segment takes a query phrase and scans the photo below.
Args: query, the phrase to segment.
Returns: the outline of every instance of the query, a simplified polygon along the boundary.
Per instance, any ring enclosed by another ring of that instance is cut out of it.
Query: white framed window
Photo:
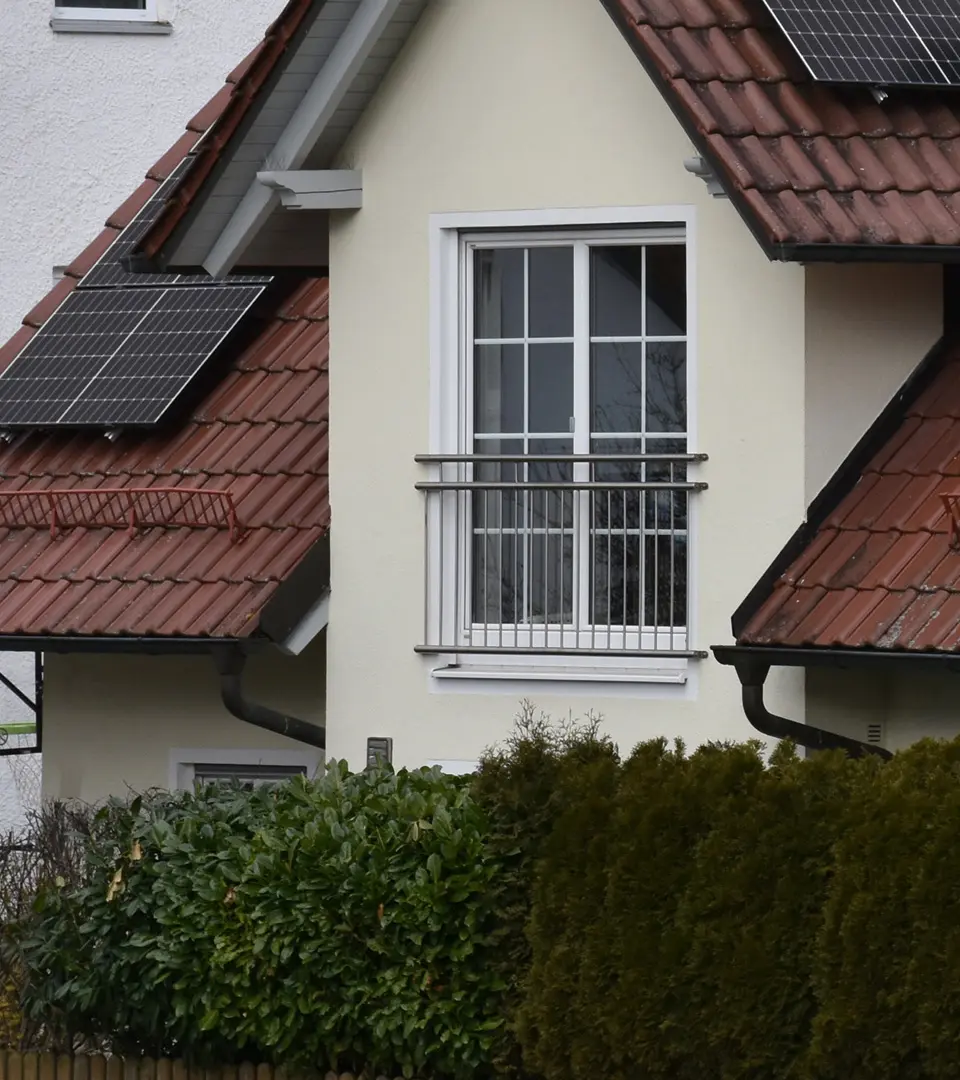
[[[295,775],[313,776],[323,761],[319,751],[250,750],[210,748],[183,748],[170,751],[170,785],[172,789],[189,791],[206,784],[215,782],[238,783],[242,786],[252,787],[281,782]]]
[[[163,21],[159,7],[160,0],[55,0],[51,25],[56,30],[120,32],[170,32],[169,24]]]
[[[692,353],[690,240],[688,224],[671,222],[600,227],[442,229],[434,263],[441,269],[441,309],[436,341],[433,453],[419,459],[431,466],[431,480],[418,484],[427,496],[427,591],[423,652],[559,658],[592,657],[592,665],[657,658],[683,662],[697,655],[691,636],[691,495],[705,485],[692,477],[702,456],[693,452],[690,378]]]

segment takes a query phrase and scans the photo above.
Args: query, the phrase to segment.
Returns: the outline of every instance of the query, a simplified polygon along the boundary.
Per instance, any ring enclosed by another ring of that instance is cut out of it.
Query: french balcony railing
[[[420,455],[416,458],[432,475],[415,485],[425,496],[425,569],[426,591],[422,653],[702,658],[691,642],[689,553],[690,501],[707,484],[689,478],[690,468],[707,459],[705,454]]]

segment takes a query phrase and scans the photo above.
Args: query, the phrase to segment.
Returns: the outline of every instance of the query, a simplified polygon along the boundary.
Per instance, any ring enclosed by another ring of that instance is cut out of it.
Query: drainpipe
[[[325,750],[325,729],[313,723],[285,714],[245,697],[242,690],[242,676],[247,657],[239,647],[214,653],[220,675],[221,697],[224,705],[230,713],[242,721],[302,743]]]
[[[856,758],[871,754],[888,761],[892,756],[891,752],[882,747],[864,742],[806,724],[793,721],[769,712],[764,704],[763,693],[764,684],[771,665],[751,659],[744,659],[735,663],[735,668],[742,685],[742,700],[744,712],[751,725],[763,734],[780,739],[787,738],[811,750],[841,749]]]

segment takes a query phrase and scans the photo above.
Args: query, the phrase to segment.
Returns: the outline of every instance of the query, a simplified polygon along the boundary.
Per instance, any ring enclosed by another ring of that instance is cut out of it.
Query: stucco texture
[[[406,765],[437,758],[472,758],[509,731],[521,695],[558,718],[591,710],[604,714],[604,727],[626,751],[643,738],[683,736],[691,745],[707,739],[749,737],[735,676],[712,661],[691,662],[686,686],[559,682],[440,681],[429,674],[438,661],[415,655],[423,618],[423,506],[413,484],[424,477],[413,456],[430,448],[430,320],[429,215],[440,212],[685,204],[693,208],[698,300],[691,314],[698,342],[691,390],[697,447],[711,456],[701,475],[711,487],[698,498],[694,576],[695,646],[729,640],[729,614],[799,520],[803,509],[804,291],[801,267],[770,264],[728,201],[716,199],[682,165],[693,149],[598,0],[438,0],[427,11],[344,152],[343,164],[364,170],[364,208],[335,222],[331,237],[331,425],[332,580],[328,684],[330,753],[359,763],[367,735],[393,735],[396,761]],[[770,697],[802,720],[802,680],[789,673]]]
[[[282,7],[282,0],[163,0],[163,14],[174,26],[171,35],[60,33],[51,30],[52,0],[5,0],[0,6],[0,339],[12,335],[22,317],[50,287],[53,267],[70,262],[98,232],[104,220],[138,185],[147,169],[180,135],[189,117],[222,86],[225,76],[260,39],[266,26]]]

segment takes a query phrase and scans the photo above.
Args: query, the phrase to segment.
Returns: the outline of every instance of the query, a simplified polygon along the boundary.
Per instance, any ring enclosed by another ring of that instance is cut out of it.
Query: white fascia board
[[[390,23],[402,0],[361,0],[356,11],[265,161],[265,171],[274,172],[300,168],[342,101],[364,63]],[[255,179],[203,262],[204,269],[212,276],[221,277],[231,270],[276,206],[278,195]]]
[[[314,603],[304,616],[283,641],[278,643],[278,648],[283,652],[290,655],[299,655],[303,650],[321,631],[327,627],[329,620],[329,607],[330,595],[328,590]]]
[[[360,170],[288,170],[258,172],[257,179],[261,184],[279,193],[281,203],[285,208],[294,209],[328,210],[333,209],[359,209],[362,204],[362,178]]]

